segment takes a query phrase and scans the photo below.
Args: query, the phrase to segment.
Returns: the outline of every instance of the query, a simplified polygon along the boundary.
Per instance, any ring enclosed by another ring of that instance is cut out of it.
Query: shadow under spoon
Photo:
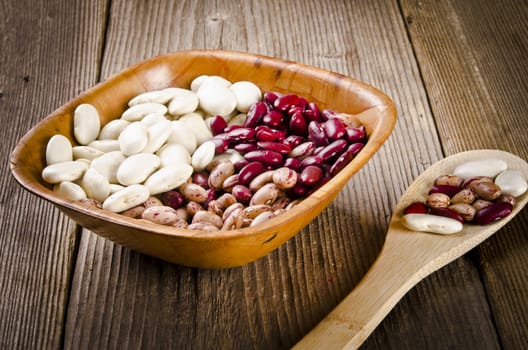
[[[406,293],[425,277],[458,258],[481,243],[509,222],[521,211],[528,201],[528,191],[518,197],[511,214],[505,218],[484,226],[465,224],[462,231],[451,235],[443,235],[410,231],[401,224],[401,214],[404,208],[414,201],[424,201],[436,177],[445,174],[452,174],[457,165],[473,160],[492,159],[502,159],[507,163],[508,169],[518,171],[528,178],[528,162],[510,153],[498,150],[473,150],[452,155],[437,162],[424,171],[407,189],[394,209],[384,245],[378,257],[365,276],[352,292],[311,331],[295,345],[293,349],[353,349],[358,348]]]

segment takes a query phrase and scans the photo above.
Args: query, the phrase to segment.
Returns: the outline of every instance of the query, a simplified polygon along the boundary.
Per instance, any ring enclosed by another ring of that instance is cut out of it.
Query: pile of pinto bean
[[[94,106],[83,104],[76,109],[74,117],[74,135],[78,145],[72,145],[64,135],[56,135],[50,139],[46,153],[47,165],[41,174],[44,180],[55,185],[54,190],[67,198],[132,217],[181,228],[210,231],[235,229],[257,225],[293,207],[345,167],[360,151],[368,139],[363,125],[348,126],[331,110],[320,110],[316,104],[296,95],[273,92],[262,93],[254,83],[244,81],[232,83],[218,76],[200,76],[191,83],[191,89],[171,88],[143,93],[130,100],[128,108],[120,117],[103,126],[99,125],[99,113]]]

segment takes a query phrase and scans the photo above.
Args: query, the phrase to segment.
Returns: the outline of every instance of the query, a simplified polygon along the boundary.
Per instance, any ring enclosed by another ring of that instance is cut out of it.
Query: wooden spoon
[[[410,231],[401,224],[402,209],[414,201],[424,201],[436,177],[445,174],[451,174],[456,166],[468,161],[480,159],[501,159],[507,162],[509,170],[518,170],[528,179],[528,162],[510,153],[497,150],[475,150],[456,154],[439,161],[430,167],[413,182],[403,195],[394,210],[384,245],[379,256],[357,287],[328,315],[310,332],[294,346],[294,349],[353,349],[358,348],[406,293],[420,281],[430,274],[458,258],[478,245],[497,231],[519,213],[528,201],[528,192],[518,197],[512,213],[507,217],[485,226],[466,224],[461,232],[451,235],[441,235]]]

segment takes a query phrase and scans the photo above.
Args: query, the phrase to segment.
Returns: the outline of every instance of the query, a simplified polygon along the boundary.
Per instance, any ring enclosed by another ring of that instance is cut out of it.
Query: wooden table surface
[[[380,251],[393,207],[409,183],[428,166],[445,156],[465,150],[487,148],[506,150],[528,160],[528,6],[526,1],[340,0],[195,1],[89,0],[6,0],[0,4],[0,101],[2,170],[0,199],[0,348],[5,349],[162,349],[280,349],[289,348],[308,332],[354,288]],[[174,265],[126,249],[77,226],[50,204],[23,190],[10,175],[8,158],[16,142],[39,120],[84,90],[135,62],[160,54],[191,48],[223,49],[250,52],[292,60],[349,75],[382,89],[395,101],[399,117],[393,134],[371,161],[350,181],[344,191],[314,222],[276,251],[244,267],[221,270],[203,270]],[[482,245],[422,281],[406,295],[364,344],[363,349],[520,349],[528,347],[528,209]]]

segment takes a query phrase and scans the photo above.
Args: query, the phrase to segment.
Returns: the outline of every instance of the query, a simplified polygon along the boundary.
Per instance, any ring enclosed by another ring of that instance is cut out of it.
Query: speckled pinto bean
[[[192,183],[187,183],[182,185],[179,189],[182,194],[187,200],[192,201],[199,203],[202,203],[206,201],[208,196],[207,191],[202,187],[196,184]]]
[[[164,225],[173,225],[176,221],[180,219],[178,215],[174,209],[170,207],[166,206],[152,206],[145,209],[141,215],[142,218],[149,221],[159,224]]]
[[[279,193],[279,189],[277,187],[274,183],[268,183],[262,187],[256,192],[255,192],[250,200],[250,205],[256,205],[261,204],[272,205],[276,200]]]
[[[219,190],[223,188],[223,184],[226,179],[234,174],[235,170],[234,165],[231,161],[226,161],[218,164],[211,172],[209,178],[208,183],[211,188],[215,190]]]

